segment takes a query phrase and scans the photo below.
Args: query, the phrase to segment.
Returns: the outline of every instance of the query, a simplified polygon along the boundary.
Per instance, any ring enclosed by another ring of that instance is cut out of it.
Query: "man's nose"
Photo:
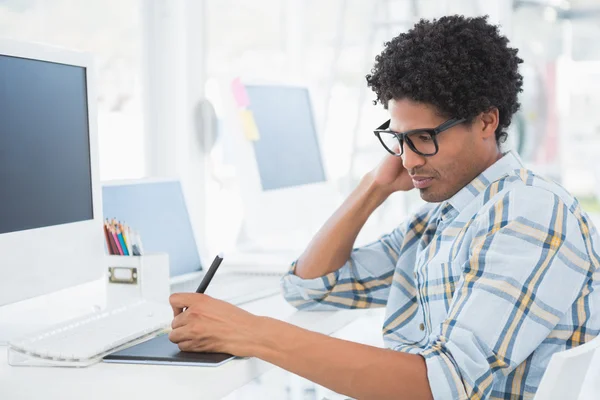
[[[409,171],[415,168],[422,167],[426,161],[425,157],[415,152],[409,147],[405,141],[403,144],[403,156],[402,154],[403,166]]]

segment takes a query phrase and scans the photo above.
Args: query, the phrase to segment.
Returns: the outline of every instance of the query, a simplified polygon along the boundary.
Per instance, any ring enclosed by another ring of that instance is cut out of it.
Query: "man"
[[[599,252],[597,232],[575,199],[559,186],[525,169],[516,154],[499,151],[512,117],[519,107],[517,96],[522,86],[517,52],[487,19],[456,16],[421,22],[386,44],[366,81],[389,112],[390,120],[374,132],[389,154],[376,169],[369,173],[316,236],[282,281],[286,299],[301,309],[387,307],[383,331],[385,350],[323,336],[271,319],[258,317],[204,295],[173,295],[171,301],[176,315],[170,337],[182,350],[228,352],[239,356],[256,356],[351,397],[385,399],[532,398],[553,353],[577,346],[597,336],[600,327]],[[352,249],[356,236],[372,212],[392,193],[416,188],[428,204],[393,232],[367,247]]]

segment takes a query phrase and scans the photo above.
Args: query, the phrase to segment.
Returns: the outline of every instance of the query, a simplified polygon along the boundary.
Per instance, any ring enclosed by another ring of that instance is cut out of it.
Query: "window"
[[[144,175],[142,128],[142,111],[139,82],[140,68],[140,16],[138,0],[95,0],[91,1],[65,0],[5,0],[0,2],[0,36],[21,41],[40,43],[93,53],[97,72],[96,81],[98,97],[98,119],[100,174],[102,180],[140,177]]]

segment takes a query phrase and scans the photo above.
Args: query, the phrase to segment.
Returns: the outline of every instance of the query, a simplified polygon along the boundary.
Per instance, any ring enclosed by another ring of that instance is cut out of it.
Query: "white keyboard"
[[[47,331],[9,342],[9,349],[13,354],[12,361],[20,360],[26,363],[11,362],[12,365],[28,365],[26,360],[30,359],[33,365],[40,365],[36,361],[46,360],[41,365],[86,366],[100,360],[103,356],[139,339],[159,331],[169,326],[173,317],[172,310],[169,306],[145,301],[140,301],[126,306],[97,313],[56,326]]]

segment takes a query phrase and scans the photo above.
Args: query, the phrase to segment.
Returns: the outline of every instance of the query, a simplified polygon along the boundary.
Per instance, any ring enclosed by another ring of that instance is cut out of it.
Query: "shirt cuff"
[[[463,399],[468,399],[464,387],[459,371],[452,358],[448,353],[443,343],[437,342],[432,347],[427,349],[421,353],[425,360],[427,369],[427,375],[432,395],[435,400]]]
[[[294,274],[296,263],[294,262],[291,266],[287,274],[283,276],[281,283],[283,294],[286,300],[294,306],[300,309],[314,308],[319,305],[318,302],[328,296],[331,292],[337,281],[339,275],[339,271],[332,272],[322,277],[311,279],[304,279]],[[324,310],[323,306],[318,309]]]

